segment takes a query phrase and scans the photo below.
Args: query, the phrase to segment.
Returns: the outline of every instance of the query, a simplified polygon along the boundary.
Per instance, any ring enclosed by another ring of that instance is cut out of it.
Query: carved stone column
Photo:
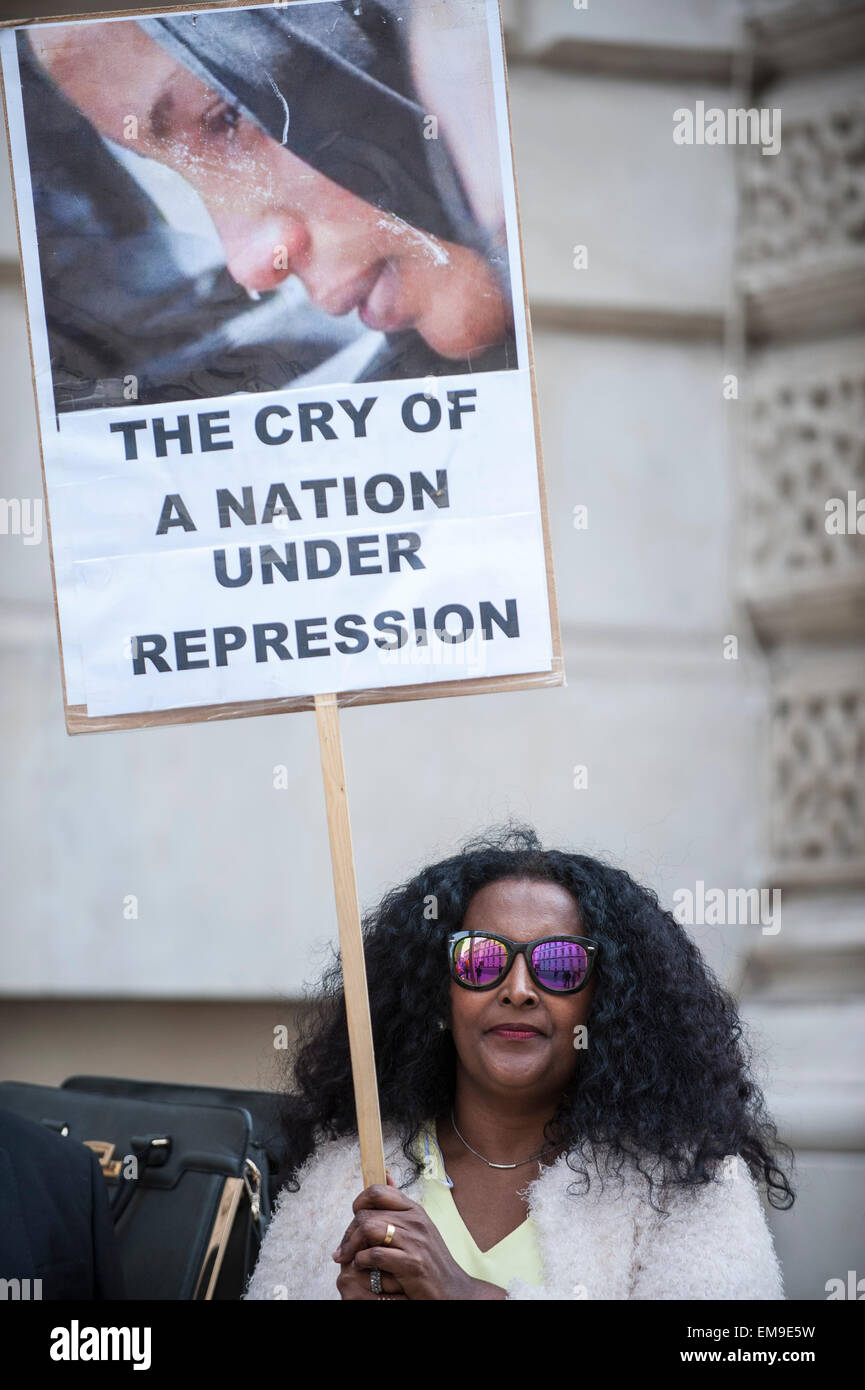
[[[769,659],[771,698],[766,755],[770,765],[765,843],[767,880],[783,889],[782,930],[754,942],[744,967],[742,1007],[746,1018],[770,1046],[768,1101],[798,1159],[799,1207],[794,1217],[774,1220],[776,1240],[787,1268],[810,1272],[787,1288],[788,1298],[823,1298],[826,1281],[856,1267],[858,1238],[848,1218],[860,1206],[865,1164],[865,1097],[861,1060],[865,1050],[865,545],[865,463],[865,67],[849,64],[865,47],[865,7],[851,1],[803,5],[761,0],[752,9],[755,83],[749,104],[782,111],[782,151],[766,157],[757,146],[741,150],[741,224],[737,274],[740,309],[746,327],[740,469],[739,582],[741,595]]]

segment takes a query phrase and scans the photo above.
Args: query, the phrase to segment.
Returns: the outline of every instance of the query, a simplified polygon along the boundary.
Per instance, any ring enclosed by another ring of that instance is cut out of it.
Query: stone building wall
[[[797,1220],[775,1219],[775,1229],[792,1296],[815,1297],[828,1280],[863,1267],[862,1200],[865,1181],[865,716],[865,7],[840,0],[794,5],[757,0],[744,30],[753,103],[783,111],[783,145],[776,159],[742,151],[736,295],[746,334],[744,414],[739,457],[739,593],[765,651],[769,673],[769,792],[765,808],[769,876],[784,892],[783,930],[746,953],[742,983],[744,1016],[772,1041],[771,1104],[797,1154],[801,1195]]]

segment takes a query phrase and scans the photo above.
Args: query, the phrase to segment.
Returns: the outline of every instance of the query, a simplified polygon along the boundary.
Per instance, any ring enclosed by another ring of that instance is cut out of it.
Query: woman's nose
[[[518,955],[502,986],[504,998],[515,1004],[523,1003],[526,999],[537,998],[537,993],[523,956]]]
[[[275,288],[294,272],[298,261],[307,249],[309,241],[307,229],[302,221],[287,212],[268,213],[262,216],[221,211],[211,214],[225,252],[227,269],[236,282],[249,291],[263,291]]]

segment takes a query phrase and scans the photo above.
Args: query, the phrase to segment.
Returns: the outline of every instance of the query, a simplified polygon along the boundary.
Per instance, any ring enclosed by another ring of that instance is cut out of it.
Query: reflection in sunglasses
[[[458,979],[463,983],[478,988],[496,983],[507,971],[515,955],[521,953],[525,955],[535,982],[553,991],[564,991],[576,988],[585,977],[588,967],[588,954],[579,942],[566,938],[544,941],[531,948],[528,942],[521,948],[492,937],[468,937],[457,943],[454,959],[454,964]]]

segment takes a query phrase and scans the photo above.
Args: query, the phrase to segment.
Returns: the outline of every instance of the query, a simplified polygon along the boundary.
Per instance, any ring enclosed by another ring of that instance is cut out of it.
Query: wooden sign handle
[[[315,695],[315,702],[329,835],[350,1049],[364,1187],[386,1182],[378,1093],[366,976],[337,698],[335,694]]]

